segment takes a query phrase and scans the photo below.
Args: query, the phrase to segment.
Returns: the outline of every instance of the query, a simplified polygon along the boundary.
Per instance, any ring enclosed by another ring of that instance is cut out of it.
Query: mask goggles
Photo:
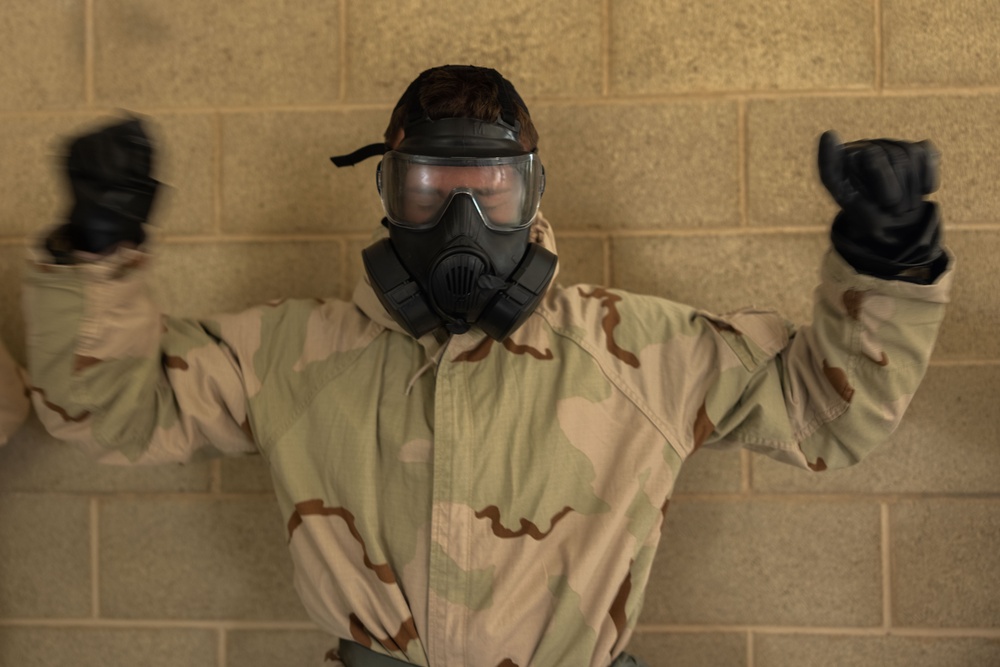
[[[440,157],[412,154],[399,151],[389,151],[384,156],[377,172],[378,189],[388,221],[396,226],[416,230],[432,228],[438,223],[456,195],[469,196],[485,225],[494,231],[505,232],[520,230],[530,226],[536,215],[545,184],[544,170],[537,155],[533,153],[502,157]]]

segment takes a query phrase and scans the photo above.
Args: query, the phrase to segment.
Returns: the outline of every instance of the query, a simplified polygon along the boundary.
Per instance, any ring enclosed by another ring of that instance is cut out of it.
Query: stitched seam
[[[588,354],[597,365],[605,376],[624,396],[630,400],[660,433],[682,460],[689,455],[680,449],[680,440],[666,423],[658,418],[646,402],[642,400],[639,393],[635,390],[617,373],[607,365],[601,355],[588,342],[568,331],[560,329],[552,323],[547,314],[538,311],[538,315],[544,319],[553,333],[574,342]]]
[[[341,362],[334,365],[323,375],[315,381],[312,388],[302,399],[295,401],[297,408],[292,410],[287,418],[274,427],[263,430],[259,433],[255,432],[259,448],[263,449],[266,442],[269,446],[273,445],[310,409],[318,394],[322,391],[341,374],[354,365],[375,339],[388,330],[372,321],[368,323],[372,332],[361,338],[362,342],[357,349],[344,353],[346,358]],[[261,385],[265,380],[261,379]]]

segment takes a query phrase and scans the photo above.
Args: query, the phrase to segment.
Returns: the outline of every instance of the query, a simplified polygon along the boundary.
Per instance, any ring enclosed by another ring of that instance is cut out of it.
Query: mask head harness
[[[467,118],[431,119],[419,102],[419,90],[430,69],[412,82],[398,104],[410,108],[403,130],[404,138],[393,151],[378,143],[332,160],[338,167],[354,164],[372,155],[384,155],[377,171],[377,183],[386,215],[382,222],[389,229],[389,238],[378,241],[362,252],[364,265],[373,289],[386,310],[409,334],[419,337],[442,326],[453,334],[465,333],[475,324],[495,340],[503,340],[527,319],[541,300],[556,270],[556,255],[528,240],[544,186],[544,171],[535,151],[526,151],[519,142],[520,124],[516,117],[515,101],[527,110],[511,84],[494,70],[450,66],[441,69],[486,71],[495,82],[502,112],[493,122]]]

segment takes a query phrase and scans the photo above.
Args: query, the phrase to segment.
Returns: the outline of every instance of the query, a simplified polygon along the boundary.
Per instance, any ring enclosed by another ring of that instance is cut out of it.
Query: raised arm
[[[74,198],[68,221],[45,238],[44,249],[25,279],[24,296],[32,396],[39,418],[54,436],[76,443],[101,460],[112,463],[151,463],[188,461],[200,451],[231,453],[255,452],[247,421],[243,371],[218,322],[173,319],[160,314],[146,287],[143,224],[147,221],[158,185],[151,176],[154,149],[139,119],[131,119],[97,129],[70,142],[66,169]]]
[[[712,323],[723,369],[707,389],[701,432],[710,446],[745,446],[789,463],[817,471],[850,465],[860,460],[896,428],[926,370],[944,312],[951,281],[950,258],[941,245],[938,205],[923,198],[938,188],[937,153],[929,142],[912,143],[882,139],[843,143],[829,131],[819,141],[819,171],[824,184],[841,207],[830,234],[833,248],[824,261],[811,324],[797,329],[787,327],[773,314],[743,312]]]

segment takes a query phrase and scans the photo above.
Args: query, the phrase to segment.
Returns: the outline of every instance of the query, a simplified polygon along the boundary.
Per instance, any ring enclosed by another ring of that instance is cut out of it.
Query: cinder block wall
[[[571,2],[355,0],[205,2],[201,0],[5,0],[0,21],[0,336],[21,360],[24,352],[19,290],[24,241],[58,220],[66,201],[54,166],[63,138],[124,107],[151,116],[161,151],[160,178],[171,186],[157,215],[156,287],[166,308],[181,315],[230,310],[279,296],[347,295],[360,273],[358,254],[380,216],[371,163],[337,172],[325,158],[378,138],[398,93],[422,68],[448,62],[494,65],[517,84],[536,116],[549,181],[543,207],[559,233],[562,282],[589,281],[660,295],[720,311],[753,303],[805,322],[833,208],[814,175],[816,138],[829,127],[848,137],[932,138],[943,152],[943,184],[938,196],[960,272],[932,367],[902,428],[878,453],[852,470],[810,476],[748,454],[699,453],[681,478],[633,650],[657,667],[901,666],[955,667],[1000,665],[1000,278],[1000,122],[1000,5],[994,0],[575,0]],[[253,667],[321,664],[333,641],[312,629],[292,590],[283,534],[266,471],[258,460],[232,460],[142,470],[99,468],[29,425],[0,454],[0,665]]]

